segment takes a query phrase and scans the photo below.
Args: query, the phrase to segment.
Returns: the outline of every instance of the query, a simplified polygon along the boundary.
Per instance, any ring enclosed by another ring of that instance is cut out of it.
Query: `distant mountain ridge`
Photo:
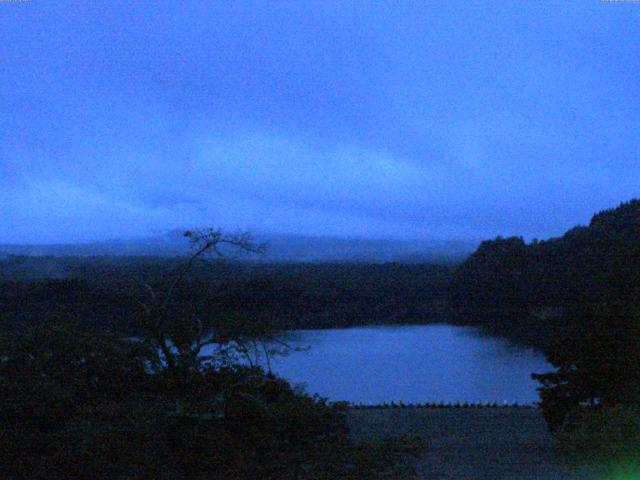
[[[281,234],[263,235],[254,235],[256,242],[265,242],[268,248],[265,256],[250,258],[262,262],[335,262],[339,263],[354,262],[446,263],[457,263],[473,252],[479,242],[468,240],[405,240],[383,239],[357,239],[336,237]],[[185,255],[189,250],[189,242],[183,235],[183,230],[175,230],[165,234],[146,238],[126,240],[115,240],[74,244],[28,245],[0,245],[0,254],[11,255],[46,256],[152,256],[171,257]],[[249,258],[241,255],[240,258]]]

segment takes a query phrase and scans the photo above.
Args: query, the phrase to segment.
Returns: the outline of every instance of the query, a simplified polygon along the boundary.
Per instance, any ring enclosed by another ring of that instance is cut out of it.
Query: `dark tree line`
[[[227,262],[205,259],[195,263],[190,273],[176,289],[170,308],[177,310],[188,308],[210,326],[224,324],[229,317],[246,320],[248,327],[254,328],[259,324],[269,324],[283,328],[318,328],[385,323],[420,323],[443,320],[446,314],[451,267],[428,265],[380,264],[254,264],[246,262]],[[178,260],[146,257],[48,258],[12,257],[0,263],[0,271],[12,272],[15,277],[0,282],[0,310],[6,318],[32,316],[55,310],[72,310],[92,323],[117,330],[135,334],[134,312],[149,296],[144,284],[159,288],[178,266]],[[42,278],[55,271],[64,273],[64,278]]]
[[[558,238],[526,244],[521,237],[501,238],[485,242],[454,272],[451,288],[451,301],[462,322],[477,324],[499,333],[514,334],[541,347],[569,327],[568,322],[576,317],[561,313],[580,306],[611,304],[627,305],[640,301],[640,200],[633,200],[618,207],[595,214],[588,226],[574,228]]]
[[[607,462],[631,462],[636,472],[640,461],[638,447],[640,435],[640,200],[632,200],[613,209],[595,214],[588,226],[574,228],[561,237],[527,244],[519,237],[503,238],[485,242],[454,272],[451,288],[451,300],[458,313],[458,321],[480,326],[491,332],[500,334],[541,347],[556,371],[532,375],[540,384],[541,407],[551,429],[567,441],[567,446],[589,460],[597,459]]]
[[[259,251],[245,236],[227,236],[216,230],[188,232],[194,243],[194,253],[158,278],[108,282],[106,286],[84,279],[13,283],[3,293],[4,312],[0,320],[0,477],[4,479],[164,479],[168,480],[217,479],[369,479],[414,478],[412,460],[423,446],[420,440],[394,439],[379,443],[355,443],[349,437],[344,404],[332,404],[304,393],[259,367],[245,367],[237,361],[246,338],[254,342],[279,334],[277,325],[241,321],[230,317],[206,328],[196,303],[201,292],[189,278],[198,263],[201,274],[212,264],[199,262],[206,253],[225,243],[246,251]],[[90,320],[103,309],[111,310],[103,325]],[[120,326],[132,325],[138,338],[125,338]],[[218,346],[207,356],[198,355],[208,342]]]

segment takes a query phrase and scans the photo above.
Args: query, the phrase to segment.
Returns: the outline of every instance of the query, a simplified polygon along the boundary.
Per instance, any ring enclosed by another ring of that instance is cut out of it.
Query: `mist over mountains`
[[[453,263],[461,261],[475,250],[480,241],[466,240],[409,240],[352,238],[282,234],[253,235],[256,241],[267,245],[267,253],[258,257],[235,252],[228,252],[232,258],[252,260],[262,262],[322,262],[370,262],[374,263],[389,262],[414,263]],[[166,234],[136,239],[121,239],[74,244],[0,245],[0,255],[56,256],[149,256],[174,257],[188,254],[190,246],[182,230],[174,230]]]

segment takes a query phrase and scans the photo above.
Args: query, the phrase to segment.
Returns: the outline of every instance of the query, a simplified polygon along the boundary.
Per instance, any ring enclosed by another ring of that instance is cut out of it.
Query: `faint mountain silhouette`
[[[267,243],[268,252],[260,258],[249,257],[253,260],[271,262],[358,262],[451,263],[461,261],[475,249],[479,242],[471,240],[406,240],[350,238],[280,234],[261,234],[254,237],[256,241]],[[134,239],[121,239],[75,244],[21,245],[0,245],[0,254],[42,256],[155,256],[170,257],[184,255],[189,252],[189,243],[183,234],[184,230],[173,230],[164,234]],[[250,259],[245,255],[239,259]]]

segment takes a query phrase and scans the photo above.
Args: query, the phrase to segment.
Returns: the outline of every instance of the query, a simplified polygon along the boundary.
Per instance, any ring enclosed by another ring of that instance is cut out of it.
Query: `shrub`
[[[348,479],[410,478],[411,464],[406,461],[417,454],[416,442],[389,441],[383,445],[356,445],[349,440],[346,422],[346,404],[332,404],[294,389],[289,383],[257,368],[234,366],[219,368],[208,366],[183,372],[179,381],[157,362],[158,351],[108,334],[86,331],[66,322],[53,322],[27,327],[0,337],[0,450],[0,479],[157,479],[161,480],[238,479]]]

